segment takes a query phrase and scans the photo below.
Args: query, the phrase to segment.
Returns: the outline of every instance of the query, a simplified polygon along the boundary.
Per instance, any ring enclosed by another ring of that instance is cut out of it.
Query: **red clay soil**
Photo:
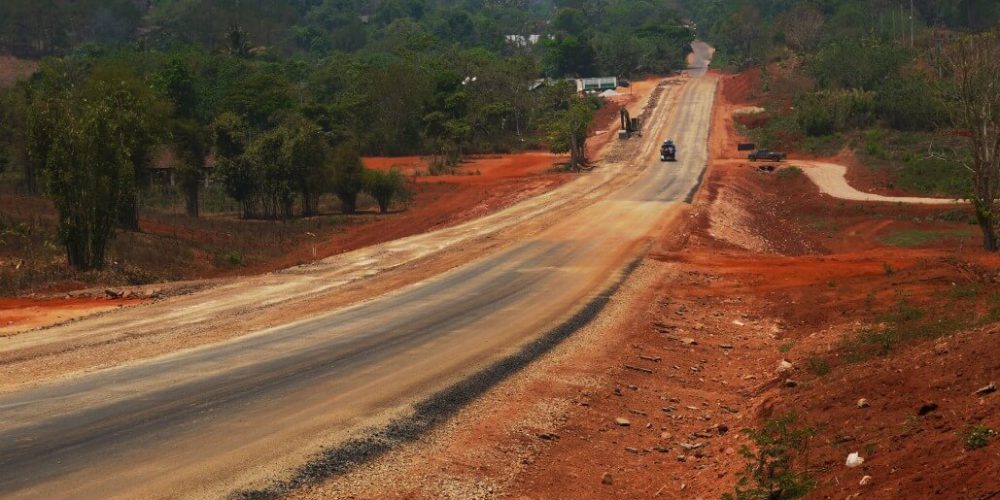
[[[506,435],[475,428],[456,433],[460,441],[446,447],[457,455],[476,454],[478,432],[485,432],[497,450],[520,450],[527,455],[504,489],[505,497],[521,499],[592,498],[715,498],[733,490],[746,462],[737,451],[749,442],[740,429],[761,427],[766,420],[794,411],[799,425],[814,429],[807,456],[798,456],[797,466],[811,474],[817,485],[808,498],[993,498],[1000,495],[1000,440],[993,437],[983,449],[966,450],[963,434],[976,424],[1000,431],[1000,393],[972,394],[1000,377],[1000,353],[996,348],[1000,257],[978,250],[975,235],[929,241],[915,248],[887,247],[882,238],[905,230],[963,232],[968,224],[941,220],[948,208],[887,204],[845,203],[823,196],[802,176],[779,176],[729,162],[715,162],[685,228],[664,236],[650,260],[663,278],[646,296],[633,299],[628,321],[603,335],[613,337],[617,347],[566,362],[555,379],[523,391],[522,397],[538,400],[564,398],[570,402],[534,440],[524,433]],[[849,347],[867,329],[900,332],[886,353],[855,360]],[[472,473],[448,456],[436,456],[429,473],[446,476]],[[717,119],[711,146],[713,157],[732,141],[733,129],[719,128]],[[517,419],[524,403],[512,395],[495,419]],[[477,462],[475,474],[504,476],[502,463]],[[765,244],[766,251],[746,250],[741,229]],[[857,469],[843,464],[850,452],[858,452],[867,460]],[[749,212],[750,217],[718,218],[720,209]],[[599,380],[597,390],[563,381]],[[777,372],[783,358],[793,363],[790,372]],[[423,495],[390,490],[391,498]],[[858,399],[866,398],[871,406],[858,409]],[[872,476],[867,486],[858,484],[865,475]],[[902,309],[914,316],[899,320]],[[504,428],[494,419],[489,428]]]
[[[78,317],[82,314],[90,314],[141,303],[139,299],[103,299],[83,298],[53,299],[40,300],[27,298],[10,299],[6,298],[0,298],[0,337],[4,331],[29,329],[38,326],[52,324]]]
[[[859,218],[883,219],[898,214],[904,227],[930,214],[926,207],[892,207],[890,211],[856,215],[833,200],[818,199],[807,184],[777,185],[778,178],[748,168],[714,169],[691,220],[690,237],[679,243],[670,235],[652,257],[668,266],[667,277],[617,334],[622,348],[598,361],[612,383],[597,392],[573,395],[576,406],[560,419],[565,422],[514,483],[511,498],[715,498],[732,489],[745,463],[736,450],[749,442],[739,431],[794,410],[801,425],[816,429],[806,464],[818,487],[809,498],[841,498],[860,492],[867,498],[889,498],[904,492],[906,498],[985,498],[998,491],[990,479],[1000,472],[999,442],[981,450],[965,451],[958,432],[977,424],[1000,429],[997,394],[974,398],[972,392],[997,378],[1000,358],[995,348],[995,328],[902,342],[888,357],[850,364],[837,349],[866,324],[877,324],[902,296],[929,317],[951,318],[953,310],[985,312],[990,295],[1000,292],[995,271],[1000,259],[971,248],[958,252],[951,241],[915,249],[886,248],[876,237],[889,228],[858,232]],[[723,195],[754,212],[751,230],[780,251],[762,255],[713,238],[708,207]],[[861,469],[848,469],[842,462],[855,450],[870,458]],[[944,300],[957,288],[963,290],[975,283],[975,296]],[[940,405],[936,415],[916,416],[925,401]],[[809,368],[821,356],[831,371],[817,376]],[[789,376],[775,371],[782,359],[790,359],[795,367]],[[830,226],[810,227],[812,217],[830,217]],[[853,252],[842,252],[842,239],[862,244]],[[865,474],[876,481],[863,489],[858,483]],[[872,407],[860,410],[855,404],[864,396]],[[628,427],[614,424],[617,417],[630,420]],[[785,378],[793,378],[797,387],[785,387]],[[950,352],[938,354],[943,343]]]

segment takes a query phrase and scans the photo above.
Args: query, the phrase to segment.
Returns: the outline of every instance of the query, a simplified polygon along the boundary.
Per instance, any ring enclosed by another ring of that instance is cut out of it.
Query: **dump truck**
[[[672,140],[667,139],[662,145],[660,152],[660,157],[661,161],[676,161],[676,147]]]
[[[782,152],[772,151],[765,149],[759,149],[748,155],[748,159],[751,161],[763,160],[764,161],[777,161],[779,162],[785,159],[786,154]]]

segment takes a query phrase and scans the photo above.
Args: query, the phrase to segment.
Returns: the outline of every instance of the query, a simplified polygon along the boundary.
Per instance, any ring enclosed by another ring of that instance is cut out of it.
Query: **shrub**
[[[806,361],[806,369],[811,373],[818,376],[822,376],[828,374],[831,369],[828,361],[820,356],[812,355]]]
[[[740,476],[734,493],[723,494],[723,500],[748,500],[765,499],[784,500],[804,497],[816,484],[805,470],[805,464],[800,464],[806,455],[809,440],[816,432],[810,427],[795,428],[797,417],[793,412],[785,416],[767,421],[763,429],[744,429],[743,431],[755,445],[755,450],[745,445],[741,447],[740,454],[748,461],[745,470]]]
[[[853,129],[867,127],[875,122],[876,116],[875,93],[856,89],[827,90],[801,96],[796,103],[796,120],[805,133],[810,136],[821,136]]]
[[[381,213],[387,213],[392,202],[399,199],[406,200],[411,196],[411,193],[405,177],[399,169],[394,168],[388,171],[372,169],[366,169],[364,173],[364,191],[370,195],[378,204]]]
[[[778,170],[777,177],[781,179],[794,179],[800,177],[803,173],[801,168],[794,166],[789,167]]]
[[[988,444],[990,438],[997,434],[995,431],[983,425],[977,425],[972,427],[971,427],[961,434],[966,449],[971,450],[983,448]]]

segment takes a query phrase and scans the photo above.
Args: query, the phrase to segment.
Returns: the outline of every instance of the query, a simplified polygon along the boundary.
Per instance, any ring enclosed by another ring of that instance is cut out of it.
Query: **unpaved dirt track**
[[[854,201],[924,204],[938,204],[943,205],[964,203],[962,200],[940,198],[912,197],[886,196],[862,192],[850,186],[846,179],[847,167],[833,163],[799,160],[791,160],[791,165],[804,167],[803,172],[815,183],[822,193],[836,198]]]
[[[574,313],[615,278],[642,251],[649,236],[663,225],[695,187],[707,161],[707,141],[717,77],[703,76],[686,81],[675,100],[663,100],[646,125],[646,136],[635,162],[647,165],[629,185],[609,193],[582,192],[589,203],[533,237],[461,267],[382,297],[304,320],[201,347],[63,379],[18,387],[0,396],[0,495],[16,497],[191,497],[222,496],[236,487],[260,486],[355,429],[407,411],[407,405],[512,352]],[[230,285],[236,299],[214,294],[214,301],[245,301],[244,306],[289,292],[329,288],[306,268],[294,271],[304,278],[286,287],[249,291],[245,282]],[[144,308],[117,329],[168,328],[171,322],[212,315],[213,308],[196,308],[199,295],[188,299],[195,311]],[[87,338],[87,328],[113,330],[116,322],[114,315],[51,332],[54,338]],[[665,164],[657,161],[658,143],[668,136],[678,144],[680,162]],[[7,339],[25,348],[38,340]]]

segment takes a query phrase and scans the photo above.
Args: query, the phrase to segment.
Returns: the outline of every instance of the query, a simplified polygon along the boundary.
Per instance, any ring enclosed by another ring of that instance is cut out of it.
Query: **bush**
[[[394,168],[388,171],[372,169],[366,169],[364,172],[364,191],[370,195],[378,204],[381,213],[387,213],[392,202],[396,200],[408,200],[412,195],[408,185],[407,180],[400,170]]]
[[[854,89],[848,90],[828,90],[805,95],[799,98],[796,103],[797,112],[796,119],[799,125],[808,136],[822,136],[853,129],[867,127],[874,123],[876,118],[875,93]]]
[[[876,106],[879,116],[888,125],[897,130],[910,131],[930,131],[935,129],[948,118],[948,112],[943,103],[937,97],[929,82],[921,76],[906,76],[885,83],[876,93],[877,97]]]
[[[801,168],[795,166],[779,169],[776,175],[779,179],[794,179],[798,178],[802,176],[803,172]]]
[[[818,376],[823,376],[829,373],[831,369],[828,361],[820,356],[812,355],[806,361],[806,369],[811,373]]]
[[[964,443],[966,449],[971,450],[983,448],[988,444],[990,438],[996,435],[996,432],[989,428],[983,425],[978,425],[970,428],[963,433],[962,436]]]
[[[785,500],[804,497],[816,484],[805,470],[805,464],[797,463],[806,456],[809,438],[815,434],[814,430],[808,427],[800,428],[795,427],[797,417],[793,412],[785,416],[767,421],[763,429],[744,429],[743,431],[755,445],[755,450],[745,445],[741,448],[740,453],[747,461],[745,472],[741,474],[735,492],[722,495],[724,500],[751,500],[762,499]]]

